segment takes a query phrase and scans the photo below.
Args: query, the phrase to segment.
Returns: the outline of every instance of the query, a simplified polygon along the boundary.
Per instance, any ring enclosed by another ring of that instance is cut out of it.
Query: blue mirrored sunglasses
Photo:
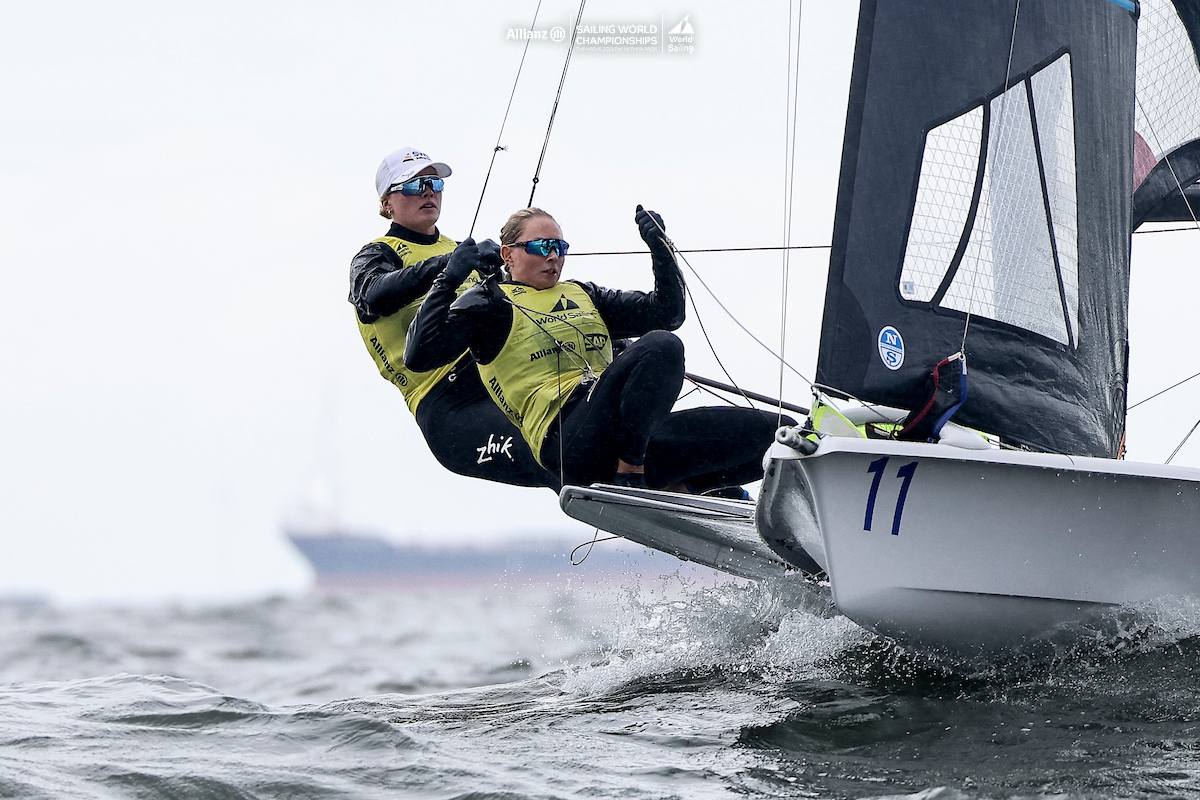
[[[422,194],[427,187],[432,188],[433,191],[438,192],[442,191],[444,186],[444,179],[434,176],[427,175],[425,176],[420,176],[411,180],[392,187],[391,192],[399,191],[403,195],[410,196]]]
[[[526,252],[530,254],[542,256],[549,256],[551,252],[556,252],[561,257],[566,257],[570,245],[563,239],[541,238],[524,242],[515,242],[513,246],[523,246]]]

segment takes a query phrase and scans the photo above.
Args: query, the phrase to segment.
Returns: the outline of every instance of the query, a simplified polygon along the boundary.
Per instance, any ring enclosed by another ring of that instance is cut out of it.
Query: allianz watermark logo
[[[695,30],[688,14],[664,34],[664,18],[660,16],[657,21],[644,19],[615,22],[590,22],[574,27],[570,42],[576,51],[605,52],[651,52],[673,54],[691,54],[695,52]],[[506,29],[506,39],[525,43],[542,42],[560,44],[568,40],[568,27],[559,25],[540,29],[510,28]]]
[[[554,42],[562,42],[566,37],[566,30],[561,26],[556,26],[548,29],[507,28],[506,39],[523,41],[530,40],[542,40]]]

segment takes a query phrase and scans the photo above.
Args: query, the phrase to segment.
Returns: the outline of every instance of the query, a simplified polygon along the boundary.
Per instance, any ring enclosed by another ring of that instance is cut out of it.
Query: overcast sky
[[[362,244],[386,232],[372,184],[383,155],[413,145],[450,164],[440,229],[458,240],[469,231],[525,45],[508,31],[530,27],[536,2],[290,4],[118,2],[9,5],[0,28],[0,213],[4,218],[0,249],[0,536],[0,594],[38,593],[65,600],[237,596],[303,590],[311,574],[280,531],[325,485],[326,503],[347,527],[378,531],[397,541],[456,542],[561,532],[584,538],[591,531],[563,516],[551,491],[493,486],[448,474],[430,455],[397,390],[376,374],[346,301],[348,262]],[[779,1],[735,8],[712,0],[656,4],[592,0],[584,24],[673,27],[687,17],[694,31],[693,52],[574,53],[534,202],[556,215],[574,252],[641,249],[632,215],[638,202],[659,211],[681,249],[783,244],[789,6]],[[793,244],[829,243],[857,6],[848,3],[805,3],[801,39]],[[1191,333],[1200,231],[1134,237],[1132,399],[1139,399],[1197,371]],[[494,237],[507,214],[527,203],[567,45],[546,39],[531,43],[474,234]],[[782,257],[769,253],[692,255],[690,263],[743,324],[778,348]],[[817,249],[792,256],[785,357],[807,376],[813,371],[828,252]],[[779,366],[732,325],[688,272],[712,346],[740,384],[768,395],[779,391]],[[1162,462],[1200,415],[1200,387],[1187,388],[1130,415],[1130,457]],[[566,274],[624,288],[650,287],[649,257],[571,257]],[[722,377],[694,313],[682,330],[690,371]],[[536,30],[572,27],[576,4],[543,0]],[[789,377],[788,398],[807,405],[807,385]],[[1192,443],[1174,461],[1200,467],[1200,444]]]

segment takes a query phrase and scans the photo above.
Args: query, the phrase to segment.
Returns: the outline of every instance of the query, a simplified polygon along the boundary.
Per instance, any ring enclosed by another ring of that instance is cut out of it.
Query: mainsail
[[[916,0],[902,4],[862,0],[816,381],[832,393],[909,409],[917,402],[933,365],[962,348],[969,364],[969,397],[954,419],[1033,450],[1115,457],[1123,434],[1126,391],[1128,268],[1133,197],[1134,103],[1137,21],[1134,3],[1114,0]]]
[[[1143,0],[1139,22],[1135,136],[1135,186],[1133,224],[1135,228],[1146,221],[1195,221],[1200,214],[1200,187],[1194,185],[1200,176],[1200,0]]]

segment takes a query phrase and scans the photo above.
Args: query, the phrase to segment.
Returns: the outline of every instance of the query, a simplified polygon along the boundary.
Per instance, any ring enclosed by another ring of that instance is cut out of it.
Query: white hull
[[[909,643],[963,650],[1015,648],[1066,623],[1077,622],[1113,606],[1138,603],[1157,597],[1200,595],[1200,470],[1099,459],[998,451],[969,451],[944,445],[826,437],[811,457],[777,444],[768,454],[756,520],[759,533],[782,557],[800,547],[827,571],[837,608],[860,625]]]

